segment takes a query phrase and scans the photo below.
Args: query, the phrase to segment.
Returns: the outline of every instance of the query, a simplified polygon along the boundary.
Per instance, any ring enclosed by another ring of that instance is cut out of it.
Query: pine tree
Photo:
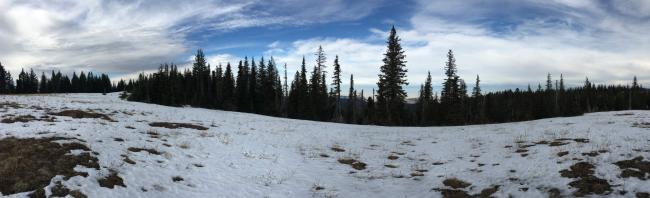
[[[546,91],[552,91],[553,89],[552,81],[551,76],[551,75],[549,72],[547,75],[546,87]]]
[[[223,82],[223,108],[226,110],[235,110],[234,99],[233,94],[234,96],[234,88],[235,90],[234,84],[235,84],[233,75],[230,63],[227,63],[227,65],[224,73]]]
[[[355,115],[356,97],[356,92],[354,88],[354,81],[352,73],[350,76],[350,85],[348,97],[346,112],[346,116],[345,119],[346,123],[353,123],[356,119]]]
[[[477,98],[481,96],[482,95],[481,92],[480,83],[480,79],[479,75],[477,75],[474,88],[473,89],[472,96],[473,98]],[[528,90],[530,90],[530,84],[528,87]]]
[[[455,62],[456,60],[452,50],[449,50],[447,54],[447,61],[445,67],[445,72],[446,78],[443,84],[443,89],[441,93],[441,97],[440,101],[442,105],[442,112],[444,124],[450,124],[454,125],[463,123],[465,119],[465,116],[463,100],[466,94],[462,93],[467,91],[462,87],[464,82],[457,74],[457,66]]]
[[[305,119],[309,119],[311,115],[310,95],[309,90],[309,86],[307,78],[307,73],[306,66],[305,57],[303,57],[300,72],[300,76],[297,87],[299,104],[298,109],[299,115],[300,113],[300,118]]]
[[[257,74],[258,94],[255,99],[254,104],[257,113],[264,114],[267,102],[266,102],[264,86],[267,77],[266,64],[264,58],[265,57],[262,57],[258,65]]]
[[[416,124],[425,126],[430,125],[434,122],[433,115],[437,112],[433,112],[433,99],[432,80],[430,72],[428,72],[427,77],[424,84],[421,85],[420,90],[419,96],[416,105],[416,118],[415,122]]]
[[[335,108],[334,112],[333,121],[337,122],[341,122],[342,120],[342,116],[340,104],[341,92],[341,69],[340,67],[338,55],[335,58],[334,63],[333,80],[332,84],[333,88],[333,92],[332,94],[336,101],[335,104]]]
[[[405,55],[400,43],[400,39],[397,35],[395,28],[392,26],[387,42],[387,49],[383,59],[383,64],[380,69],[378,87],[377,106],[379,115],[384,115],[381,121],[382,124],[395,125],[405,124],[407,120],[403,120],[405,113],[404,109],[406,94],[402,86],[407,85],[406,76],[407,69],[405,63]]]
[[[249,79],[248,75],[248,61],[246,57],[244,62],[240,61],[239,62],[237,75],[236,80],[236,95],[237,107],[238,111],[245,112],[250,112],[250,101],[248,96],[249,94],[249,90],[248,83]]]
[[[1,62],[0,63],[0,94],[4,94],[9,93],[8,86],[9,88],[7,78],[8,73],[3,66]]]
[[[206,99],[207,91],[207,84],[209,83],[207,78],[209,75],[209,70],[207,65],[207,61],[205,59],[205,55],[202,49],[198,49],[194,59],[194,62],[192,68],[192,74],[193,84],[191,92],[192,94],[193,92],[192,101],[193,104],[201,106],[207,104],[207,97]]]
[[[48,86],[48,82],[47,78],[44,73],[44,71],[41,76],[41,79],[39,87],[39,93],[49,93]]]
[[[250,111],[255,113],[259,113],[261,107],[257,106],[256,103],[258,97],[261,97],[259,93],[259,86],[260,88],[258,77],[258,71],[255,60],[253,57],[251,60],[251,68],[249,78],[249,91],[248,89],[249,97],[249,105]]]
[[[293,80],[291,84],[290,90],[288,98],[287,113],[287,117],[292,118],[300,118],[299,110],[300,102],[300,93],[299,89],[300,83],[299,84],[300,78],[300,72],[296,70]]]
[[[313,69],[311,74],[309,86],[310,109],[310,119],[317,120],[327,120],[330,115],[325,113],[328,107],[327,102],[327,89],[328,88],[324,87],[325,83],[325,70],[324,72],[326,58],[323,49],[319,46],[318,50],[315,55],[317,56],[316,60],[316,64]]]
[[[481,123],[485,122],[485,116],[483,94],[482,96],[480,85],[480,79],[479,75],[477,75],[474,88],[472,94],[471,98],[472,102],[469,114],[471,117],[470,123]],[[532,91],[529,84],[528,87],[527,91],[528,93],[532,92]]]
[[[39,83],[37,74],[32,70],[34,69],[30,69],[29,78],[29,89],[28,93],[38,93],[38,87]]]

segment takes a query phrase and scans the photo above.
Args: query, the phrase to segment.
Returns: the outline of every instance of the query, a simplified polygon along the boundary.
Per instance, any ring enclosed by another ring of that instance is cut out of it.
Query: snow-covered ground
[[[118,98],[119,93],[105,94],[67,94],[12,96],[0,96],[0,102],[15,102],[21,104],[23,108],[0,108],[0,116],[15,115],[32,115],[36,117],[66,109],[75,109],[106,114],[117,122],[89,118],[79,119],[57,116],[57,122],[34,121],[23,123],[0,124],[0,139],[8,137],[76,137],[97,153],[101,170],[76,167],[90,174],[86,177],[76,176],[62,183],[72,190],[79,190],[89,197],[442,197],[440,189],[452,189],[442,184],[445,179],[454,178],[470,183],[469,187],[459,189],[473,195],[493,186],[500,186],[494,197],[547,197],[550,190],[556,188],[563,195],[570,196],[576,190],[567,184],[577,179],[562,177],[559,172],[580,161],[592,164],[596,167],[594,176],[607,180],[613,190],[607,196],[634,197],[636,192],[650,192],[650,182],[634,178],[620,178],[621,169],[612,163],[640,156],[650,158],[650,129],[646,128],[650,119],[650,111],[602,112],[576,117],[547,119],[525,122],[455,127],[389,127],[349,125],[276,118],[250,114],[195,108],[180,108],[124,101]],[[127,187],[105,188],[99,186],[97,180],[109,174],[109,170],[116,170]],[[172,129],[149,126],[153,122],[173,122],[197,124],[210,129],[204,130],[182,128]],[[350,158],[368,164],[362,171],[337,160]],[[161,155],[128,151],[128,147],[149,148],[161,151]],[[128,156],[135,164],[125,163],[123,155]],[[29,193],[19,193],[7,197],[24,197]],[[172,177],[182,177],[183,181],[173,181]],[[559,157],[558,153],[566,151],[566,155]],[[596,156],[585,155],[593,151]]]

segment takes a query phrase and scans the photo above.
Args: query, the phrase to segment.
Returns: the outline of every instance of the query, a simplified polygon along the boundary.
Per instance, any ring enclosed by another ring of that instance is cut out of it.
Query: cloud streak
[[[471,85],[476,75],[481,75],[482,82],[489,90],[518,87],[523,89],[529,84],[535,88],[539,82],[544,81],[547,72],[552,74],[557,79],[562,72],[569,85],[576,86],[581,84],[586,76],[596,83],[628,83],[635,74],[641,79],[650,79],[650,58],[647,54],[650,50],[650,41],[647,35],[650,25],[650,18],[642,10],[647,9],[647,1],[614,2],[606,4],[589,1],[529,1],[496,0],[487,2],[477,0],[455,1],[432,1],[422,0],[406,28],[398,28],[407,57],[408,79],[411,84],[408,89],[410,96],[414,97],[418,87],[424,80],[427,71],[431,71],[436,85],[441,83],[447,49],[455,50],[460,75]],[[354,73],[360,80],[355,82],[372,88],[377,79],[377,74],[384,46],[378,39],[388,34],[372,29],[368,38],[362,39],[330,38],[326,39],[311,39],[293,42],[287,49],[273,48],[267,51],[296,66],[298,57],[311,54],[318,45],[323,45],[326,52],[343,54],[343,70]]]
[[[231,31],[242,28],[273,25],[296,25],[356,19],[370,12],[373,8],[362,3],[354,3],[350,5],[343,1],[334,1],[330,2],[283,0],[271,4],[266,1],[243,1],[199,0],[190,2],[177,0],[160,1],[156,0],[119,1],[99,0],[73,0],[51,1],[29,0],[5,0],[0,3],[0,45],[1,61],[12,71],[18,71],[22,67],[33,67],[38,70],[59,69],[66,71],[91,70],[119,75],[146,70],[162,62],[174,62],[180,60],[197,46],[188,39],[188,34],[198,31],[216,32],[223,31]],[[297,8],[307,3],[324,10],[322,12]]]

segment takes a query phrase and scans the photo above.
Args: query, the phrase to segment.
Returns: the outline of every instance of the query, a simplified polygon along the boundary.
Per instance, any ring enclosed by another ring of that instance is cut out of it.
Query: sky
[[[330,73],[335,55],[339,57],[347,90],[349,75],[354,74],[356,88],[369,92],[375,87],[389,29],[395,25],[406,53],[408,85],[406,89],[410,97],[415,97],[429,70],[437,92],[442,82],[447,51],[451,49],[456,56],[459,74],[471,88],[479,74],[483,90],[493,90],[535,87],[550,73],[557,80],[561,73],[569,86],[580,86],[588,76],[591,82],[629,84],[635,75],[641,83],[650,83],[650,0],[609,1],[605,0],[408,0],[401,1],[383,0],[350,1],[346,0],[250,0],[193,0],[0,0],[0,62],[15,75],[22,68],[31,68],[38,72],[56,70],[66,73],[85,71],[108,73],[113,80],[133,77],[139,73],[153,71],[162,63],[175,63],[182,66],[189,66],[197,49],[203,49],[211,65],[233,63],[245,57],[258,59],[272,57],[281,66],[286,63],[290,81],[304,55],[309,66],[315,65],[314,54],[318,46],[322,46],[327,56]]]

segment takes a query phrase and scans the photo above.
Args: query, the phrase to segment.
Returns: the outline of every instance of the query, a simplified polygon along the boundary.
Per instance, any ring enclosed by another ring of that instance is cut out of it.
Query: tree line
[[[0,94],[20,94],[43,93],[104,93],[125,90],[127,85],[125,81],[121,81],[117,85],[113,85],[108,75],[104,74],[96,75],[91,72],[85,73],[83,71],[78,75],[74,72],[71,79],[59,71],[57,72],[52,71],[48,79],[44,71],[39,77],[32,69],[28,72],[23,69],[21,71],[18,75],[18,79],[14,81],[10,72],[6,70],[0,62]]]
[[[421,86],[417,100],[413,103],[407,103],[404,87],[408,85],[405,52],[401,46],[401,41],[394,26],[389,33],[376,88],[366,93],[355,88],[353,75],[349,76],[349,90],[342,90],[341,86],[348,78],[342,76],[342,67],[339,63],[339,56],[335,56],[331,65],[327,65],[327,57],[321,46],[315,52],[316,61],[309,67],[304,57],[291,82],[288,82],[286,64],[278,65],[273,58],[245,58],[233,64],[229,63],[212,66],[208,63],[202,50],[197,50],[192,67],[181,70],[174,64],[162,64],[156,72],[148,74],[142,73],[137,78],[128,81],[120,80],[111,90],[127,90],[127,100],[174,106],[189,106],[244,112],[299,119],[357,124],[409,126],[434,126],[494,123],[520,121],[561,116],[572,116],[590,112],[635,109],[649,109],[650,92],[639,85],[635,76],[631,85],[597,85],[586,79],[583,86],[566,88],[563,75],[555,81],[549,73],[544,86],[540,83],[536,88],[506,90],[483,93],[478,74],[470,91],[465,80],[459,76],[454,52],[449,50],[443,68],[445,75],[440,93],[434,93],[430,71]],[[24,75],[25,83],[33,87],[34,82],[32,72]],[[334,67],[330,77],[326,71],[328,66]],[[280,74],[278,67],[283,67],[284,74]],[[55,80],[47,80],[49,86]],[[50,79],[56,79],[54,73]]]
[[[448,51],[447,60],[444,66],[445,77],[440,94],[434,93],[430,71],[420,88],[419,95],[414,105],[406,102],[407,95],[403,87],[407,85],[405,53],[401,46],[396,30],[392,28],[389,35],[376,89],[366,97],[364,91],[355,89],[353,74],[349,79],[349,89],[346,98],[341,87],[343,82],[339,57],[335,56],[332,66],[331,84],[327,84],[326,56],[321,46],[315,52],[316,60],[309,69],[303,56],[302,63],[294,75],[293,82],[287,82],[286,63],[284,66],[284,78],[278,73],[277,64],[273,58],[256,60],[245,58],[236,64],[217,65],[213,70],[206,60],[202,50],[198,49],[192,68],[180,72],[175,64],[162,64],[157,72],[150,74],[141,73],[136,81],[130,81],[126,88],[130,94],[128,100],[175,106],[187,105],[210,108],[300,119],[360,124],[416,126],[457,125],[520,121],[561,116],[572,116],[590,112],[632,109],[647,109],[650,102],[650,92],[639,85],[634,77],[632,85],[595,85],[586,78],[584,86],[565,88],[563,76],[554,81],[549,73],[544,88],[540,83],[536,89],[529,87],[525,90],[516,89],[482,93],[480,85],[480,78],[477,74],[472,90],[468,93],[468,85],[457,73],[456,59],[452,50]]]

